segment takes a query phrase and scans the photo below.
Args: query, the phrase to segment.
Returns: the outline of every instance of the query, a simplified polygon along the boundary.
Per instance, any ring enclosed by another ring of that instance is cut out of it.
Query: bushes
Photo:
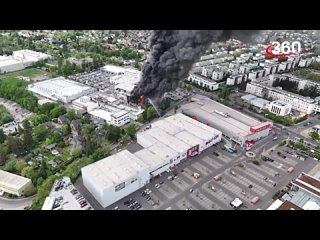
[[[37,108],[38,104],[37,101],[38,99],[31,93],[26,89],[28,82],[24,81],[25,80],[20,80],[14,77],[5,77],[1,79],[0,84],[0,97],[11,100],[17,103],[22,107],[27,109],[31,111],[33,111]]]
[[[13,121],[14,119],[7,109],[2,105],[0,105],[0,126],[6,123]]]
[[[55,180],[59,178],[57,177],[59,176],[53,175],[46,179],[38,189],[36,198],[33,200],[31,208],[33,209],[31,210],[39,210],[41,209],[46,197],[48,196],[51,190]]]

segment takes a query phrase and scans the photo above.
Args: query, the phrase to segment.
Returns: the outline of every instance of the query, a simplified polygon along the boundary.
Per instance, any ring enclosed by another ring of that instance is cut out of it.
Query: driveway
[[[5,210],[22,210],[27,206],[31,206],[32,202],[32,201],[35,196],[30,196],[32,197],[29,197],[21,199],[9,199],[1,197],[0,198],[0,208],[4,209]]]

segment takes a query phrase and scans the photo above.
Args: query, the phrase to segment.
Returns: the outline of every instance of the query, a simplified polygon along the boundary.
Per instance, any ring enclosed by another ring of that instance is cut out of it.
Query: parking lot
[[[70,179],[64,179],[60,180],[57,180],[54,184],[51,193],[48,195],[53,198],[54,198],[54,202],[52,208],[52,210],[93,210],[92,206],[88,203],[88,202],[79,192],[74,186],[71,182]]]
[[[3,128],[5,134],[9,134],[15,131],[18,127],[18,126],[23,120],[32,115],[32,112],[29,111],[23,108],[19,105],[16,103],[9,100],[4,99],[0,98],[0,104],[4,105],[8,110],[13,117],[14,117],[14,121],[11,122],[3,125],[0,128]]]
[[[317,162],[310,158],[303,161],[285,152],[290,150],[286,147],[276,148],[269,158],[274,158],[273,162],[269,161],[258,160],[258,163],[254,163],[245,156],[232,155],[222,150],[218,147],[212,147],[193,159],[192,159],[178,167],[175,171],[163,173],[158,179],[154,179],[146,188],[139,190],[127,197],[110,206],[106,209],[113,209],[117,207],[122,210],[128,209],[124,202],[131,198],[143,206],[139,209],[153,210],[157,209],[162,210],[168,209],[177,210],[230,210],[234,208],[229,204],[236,198],[239,198],[244,204],[238,209],[266,209],[272,202],[272,196],[277,192],[284,187],[302,171],[307,172],[315,166]],[[279,150],[288,156],[285,158],[280,157],[277,153]],[[289,166],[300,170],[288,173]],[[212,178],[221,173],[221,179],[217,181]],[[194,172],[201,175],[198,179],[192,176]],[[260,199],[254,204],[250,202],[256,197]],[[148,194],[142,193],[147,189],[151,192]],[[219,156],[212,154],[213,150],[217,152]],[[146,199],[150,196],[149,200]]]
[[[97,70],[95,71],[89,72],[76,74],[68,77],[70,79],[98,89],[103,91],[107,90],[112,86],[113,86],[110,82],[110,77],[114,75],[113,74],[101,70]]]

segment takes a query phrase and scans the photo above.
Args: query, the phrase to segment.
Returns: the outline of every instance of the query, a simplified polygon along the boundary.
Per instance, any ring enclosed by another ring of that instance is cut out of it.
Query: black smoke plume
[[[258,32],[253,30],[154,30],[150,40],[150,47],[151,51],[147,63],[143,66],[142,73],[142,77],[133,92],[130,101],[134,102],[147,101],[149,98],[158,103],[164,93],[175,89],[178,87],[179,81],[186,78],[193,64],[200,59],[201,55],[205,53],[205,52],[213,42],[224,41],[230,38],[235,38],[241,41],[246,42],[251,41],[254,34]]]

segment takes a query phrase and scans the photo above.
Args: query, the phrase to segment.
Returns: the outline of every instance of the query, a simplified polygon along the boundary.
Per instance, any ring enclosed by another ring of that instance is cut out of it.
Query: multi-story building
[[[124,125],[130,122],[130,114],[128,111],[116,109],[112,107],[108,106],[108,108],[106,108],[106,106],[102,108],[97,108],[90,111],[87,113],[90,115],[95,119],[100,122],[106,122],[109,124],[114,125],[119,127]]]
[[[248,78],[247,74],[239,74],[241,75],[232,76],[228,77],[227,80],[226,84],[228,85],[232,85],[239,84],[244,81],[245,82],[246,82]]]
[[[267,86],[259,83],[251,82],[252,83],[248,83],[246,88],[246,92],[260,97],[266,98],[270,98],[274,100],[280,100],[284,102],[284,103],[291,104],[293,109],[309,114],[315,111],[315,106],[316,104],[314,100],[309,97],[305,97],[285,91],[281,89]]]
[[[90,97],[86,96],[84,96],[80,98],[73,101],[72,102],[72,107],[76,112],[76,113],[81,115],[88,112],[93,110],[94,109],[99,107],[99,106],[98,102],[92,101]]]
[[[188,78],[188,81],[191,81],[203,87],[206,87],[211,90],[217,90],[219,86],[219,84],[211,79],[203,77],[197,74],[190,74]]]
[[[291,113],[291,108],[292,108],[291,104],[289,104],[279,100],[275,100],[277,101],[270,102],[266,107],[270,112],[280,116],[285,116]]]
[[[212,79],[216,81],[219,81],[223,79],[225,73],[222,71],[213,71],[212,74]]]

